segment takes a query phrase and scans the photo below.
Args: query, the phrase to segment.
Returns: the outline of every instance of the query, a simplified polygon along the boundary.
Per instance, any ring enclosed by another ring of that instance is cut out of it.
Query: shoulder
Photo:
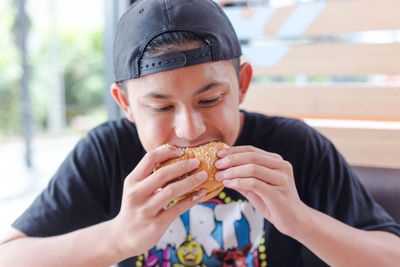
[[[111,148],[127,146],[129,144],[138,143],[140,144],[135,124],[124,118],[122,119],[110,121],[103,123],[89,131],[87,135],[83,140],[83,142],[89,144],[97,146]]]
[[[89,130],[88,136],[99,138],[117,138],[118,136],[125,135],[137,135],[136,128],[135,124],[131,123],[127,119],[123,118],[123,119],[116,120],[105,122],[94,128],[90,131]]]
[[[75,150],[79,154],[85,154],[89,153],[97,156],[104,155],[110,160],[117,157],[120,158],[128,158],[132,156],[131,153],[138,153],[141,155],[143,150],[137,133],[135,125],[124,118],[122,119],[106,122],[90,130],[86,136],[78,144]]]
[[[100,171],[109,175],[118,173],[118,176],[125,177],[136,165],[144,155],[145,151],[142,146],[136,130],[136,126],[125,118],[117,120],[106,122],[90,130],[86,136],[80,140],[71,154],[73,162],[78,162],[81,164],[91,164],[91,166],[96,166],[103,171]]]

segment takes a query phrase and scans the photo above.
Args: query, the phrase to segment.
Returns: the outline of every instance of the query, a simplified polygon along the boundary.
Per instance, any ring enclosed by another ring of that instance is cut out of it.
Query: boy
[[[252,69],[248,63],[240,64],[240,45],[230,23],[222,11],[214,2],[207,0],[139,0],[129,8],[120,21],[115,41],[114,62],[116,81],[110,91],[126,115],[126,119],[106,123],[91,131],[75,148],[62,165],[45,190],[14,224],[10,235],[0,248],[0,266],[107,266],[119,262],[119,266],[294,266],[309,265],[304,256],[311,251],[321,259],[314,258],[315,264],[339,266],[393,266],[400,261],[400,227],[364,190],[344,160],[329,141],[300,121],[245,112],[239,109],[251,81]],[[215,176],[227,187],[217,197],[205,203],[198,204],[205,192],[201,189],[166,209],[168,203],[200,184],[208,177],[202,172],[166,186],[155,194],[154,192],[170,181],[197,168],[200,164],[197,159],[182,161],[153,172],[156,166],[168,159],[178,157],[180,151],[156,148],[163,144],[170,143],[180,147],[194,147],[212,141],[223,141],[231,147],[218,152],[219,159],[215,165],[220,170]]]

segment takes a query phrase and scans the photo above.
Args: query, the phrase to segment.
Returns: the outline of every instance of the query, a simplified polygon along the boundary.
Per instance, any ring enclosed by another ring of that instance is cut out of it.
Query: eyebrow
[[[143,98],[148,98],[165,99],[169,99],[173,97],[170,95],[168,95],[152,92],[143,96]],[[213,87],[220,85],[224,84],[223,83],[213,82],[201,88],[195,92],[195,95],[198,95],[203,93],[209,90]]]

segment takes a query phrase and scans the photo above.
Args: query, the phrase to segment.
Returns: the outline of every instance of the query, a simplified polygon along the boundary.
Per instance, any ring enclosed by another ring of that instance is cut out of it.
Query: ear
[[[134,122],[134,119],[131,107],[130,106],[128,101],[128,97],[127,95],[119,83],[113,83],[111,86],[110,91],[114,99],[117,103],[121,109],[122,109],[126,116],[129,121]]]
[[[239,104],[241,104],[244,100],[252,78],[253,71],[251,65],[248,63],[243,63],[240,68],[239,75],[239,85],[240,93]]]
[[[247,256],[249,253],[252,247],[252,244],[250,244],[252,243],[248,244],[242,247],[242,251],[245,257],[247,257]]]
[[[217,259],[223,262],[225,257],[227,253],[226,251],[218,249],[214,249],[212,252],[213,256]]]

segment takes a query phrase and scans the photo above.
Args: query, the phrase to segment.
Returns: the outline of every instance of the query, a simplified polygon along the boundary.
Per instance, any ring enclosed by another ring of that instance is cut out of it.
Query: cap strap
[[[194,65],[212,61],[212,55],[210,46],[206,46],[199,48],[163,55],[151,58],[142,59],[139,61],[140,75],[138,76],[142,76],[158,72],[179,68],[186,66]]]

